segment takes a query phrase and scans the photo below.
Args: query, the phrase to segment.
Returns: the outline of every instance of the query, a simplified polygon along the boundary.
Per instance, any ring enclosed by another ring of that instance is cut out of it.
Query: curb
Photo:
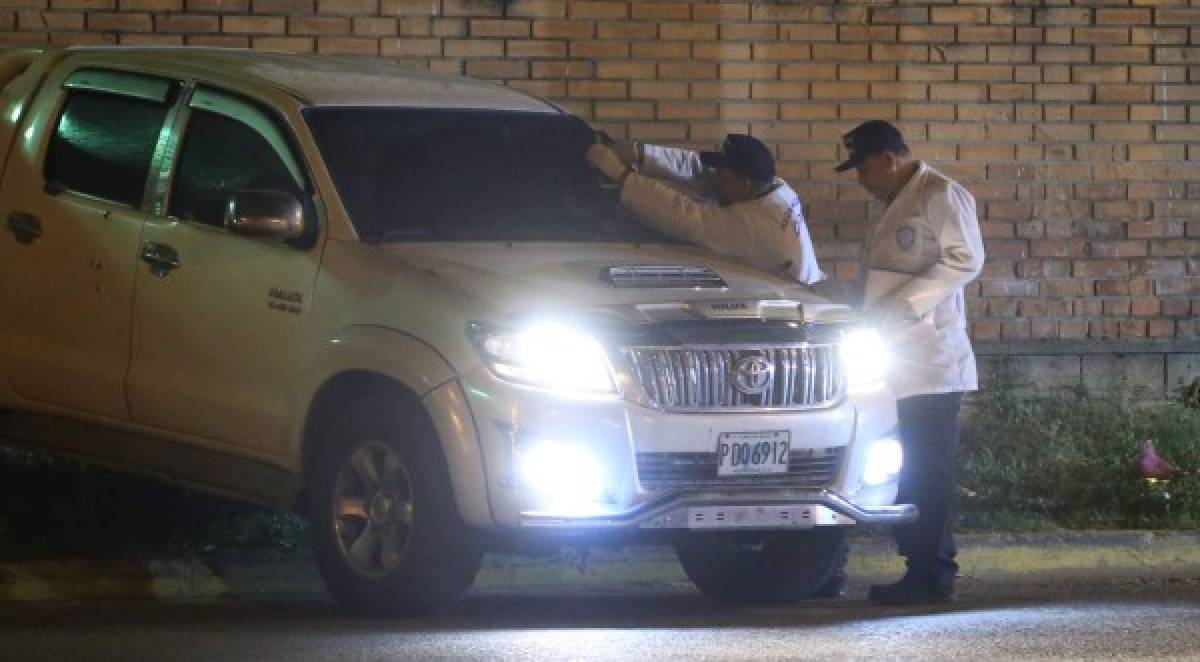
[[[148,561],[91,559],[0,563],[0,601],[136,599],[202,599],[289,596],[321,597],[325,593],[314,565],[310,560],[257,561],[153,560]],[[967,534],[959,536],[959,559],[963,580],[975,586],[1003,586],[1081,582],[1097,583],[1130,580],[1200,580],[1200,531],[1075,532],[1007,534]],[[489,554],[475,583],[476,593],[531,591],[625,592],[632,590],[693,590],[669,547],[598,549],[582,551],[567,548],[555,556],[539,558]],[[886,537],[853,538],[848,571],[854,583],[892,580],[903,572],[903,563]]]

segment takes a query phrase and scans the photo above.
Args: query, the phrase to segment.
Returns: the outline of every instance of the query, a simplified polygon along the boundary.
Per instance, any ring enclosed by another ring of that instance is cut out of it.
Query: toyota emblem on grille
[[[773,364],[762,356],[747,356],[738,361],[733,377],[734,384],[738,391],[747,395],[758,395],[767,391],[772,382],[774,368]]]

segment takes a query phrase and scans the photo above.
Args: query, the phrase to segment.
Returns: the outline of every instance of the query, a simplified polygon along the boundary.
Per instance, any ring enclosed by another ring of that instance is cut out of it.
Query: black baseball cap
[[[871,120],[860,125],[843,136],[843,143],[849,154],[846,161],[835,167],[836,172],[843,172],[857,166],[868,156],[888,151],[907,156],[909,149],[900,131],[892,124],[883,120]]]
[[[759,140],[751,136],[742,134],[728,134],[722,144],[722,152],[701,152],[700,157],[704,165],[715,168],[727,168],[755,182],[770,182],[775,178],[776,172],[774,158],[769,148]]]

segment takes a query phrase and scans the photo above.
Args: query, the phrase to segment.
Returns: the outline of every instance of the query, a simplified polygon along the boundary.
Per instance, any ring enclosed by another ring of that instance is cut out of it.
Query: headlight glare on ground
[[[898,475],[903,465],[903,450],[900,442],[894,438],[887,437],[875,441],[868,449],[863,476],[863,482],[869,486],[879,486],[895,479]]]

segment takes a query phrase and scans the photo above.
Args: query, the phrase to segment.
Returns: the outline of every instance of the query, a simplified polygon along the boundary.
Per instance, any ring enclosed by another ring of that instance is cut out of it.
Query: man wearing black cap
[[[855,169],[859,183],[886,206],[868,234],[863,295],[864,314],[888,340],[893,354],[887,382],[898,398],[898,433],[904,452],[897,502],[916,504],[921,514],[917,522],[894,528],[899,553],[907,558],[907,572],[899,582],[870,588],[871,601],[901,605],[943,602],[951,599],[957,567],[952,532],[952,502],[954,493],[959,406],[963,393],[977,389],[976,367],[965,320],[964,287],[981,272],[985,256],[973,197],[964,187],[921,161],[911,160],[903,135],[889,122],[877,120],[862,124],[842,137],[849,158],[835,168],[839,172]]]
[[[762,270],[786,275],[802,283],[816,283],[821,277],[798,195],[775,172],[775,161],[769,149],[760,141],[748,135],[728,134],[720,152],[702,152],[636,143],[594,144],[586,154],[590,164],[621,187],[621,202],[658,230]]]

